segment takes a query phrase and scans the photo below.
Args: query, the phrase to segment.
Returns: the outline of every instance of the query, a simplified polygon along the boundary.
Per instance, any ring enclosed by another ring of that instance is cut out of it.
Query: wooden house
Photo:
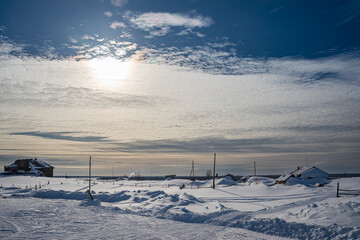
[[[54,167],[47,163],[43,161],[40,161],[35,158],[36,159],[20,159],[16,160],[13,164],[6,166],[4,166],[4,174],[9,175],[22,175],[20,174],[29,175],[44,176],[49,177],[53,177],[53,171]]]

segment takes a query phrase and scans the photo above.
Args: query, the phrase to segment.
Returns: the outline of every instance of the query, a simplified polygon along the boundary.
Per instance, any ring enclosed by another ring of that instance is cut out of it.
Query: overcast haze
[[[130,174],[138,169],[142,175],[190,174],[192,159],[196,164],[195,175],[204,175],[212,166],[213,152],[218,154],[218,174],[232,173],[238,175],[251,174],[253,162],[257,163],[259,174],[281,174],[307,163],[332,173],[360,172],[360,31],[360,1],[203,1],[199,0],[179,1],[96,0],[92,1],[14,1],[0,1],[0,165],[10,164],[19,158],[36,157],[55,165],[55,175],[86,175],[89,155],[94,159],[94,175],[111,175],[113,169],[116,175]]]

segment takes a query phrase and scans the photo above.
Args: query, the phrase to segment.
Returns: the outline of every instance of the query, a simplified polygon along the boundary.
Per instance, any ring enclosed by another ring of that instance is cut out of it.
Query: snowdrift
[[[217,185],[228,186],[232,186],[237,184],[237,182],[233,180],[230,176],[225,176],[227,177],[221,178],[216,180],[215,184]]]
[[[28,188],[24,189],[20,187],[0,187],[0,197],[10,200],[14,198],[26,201],[28,198],[63,200],[61,202],[66,205],[66,200],[78,201],[78,205],[85,208],[106,208],[114,214],[131,214],[179,221],[187,223],[205,223],[221,226],[241,228],[269,235],[301,239],[360,239],[360,229],[358,225],[360,213],[360,197],[335,198],[335,182],[323,188],[315,188],[303,186],[286,186],[275,184],[273,179],[258,177],[249,178],[248,184],[238,184],[230,178],[217,179],[217,188],[189,188],[190,181],[178,179],[163,181],[142,183],[131,181],[122,181],[115,184],[111,182],[102,182],[94,183],[92,194],[95,200],[91,202],[86,192],[88,182],[77,179],[51,179],[54,183],[42,185],[48,179],[32,177],[1,178],[3,184],[19,185],[18,179],[26,180],[28,186],[37,182],[43,188],[35,190]],[[360,178],[352,181],[340,181],[344,188],[358,186]],[[212,181],[199,181],[193,183],[207,185]],[[186,183],[187,188],[179,189],[178,185]],[[248,209],[246,211],[237,209]]]
[[[276,184],[275,180],[271,178],[263,177],[253,176],[248,179],[246,183],[250,184],[248,185],[253,185],[262,184],[268,186],[272,186]]]
[[[301,185],[310,186],[314,186],[319,184],[320,185],[324,185],[330,183],[330,180],[329,180],[325,178],[321,178],[305,179],[298,178],[292,177],[291,177],[286,181],[286,185],[288,186],[300,184]]]

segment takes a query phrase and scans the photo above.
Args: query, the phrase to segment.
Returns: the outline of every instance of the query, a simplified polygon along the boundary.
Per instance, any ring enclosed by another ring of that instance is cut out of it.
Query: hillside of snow
[[[230,177],[216,180],[216,189],[211,188],[212,181],[192,181],[179,179],[160,181],[130,181],[126,180],[110,181],[93,180],[91,184],[92,194],[95,200],[91,202],[87,193],[88,183],[87,179],[67,178],[51,178],[24,176],[0,176],[0,239],[17,239],[26,232],[26,239],[51,238],[68,238],[77,239],[86,237],[95,239],[115,237],[122,239],[277,239],[285,238],[298,239],[360,239],[360,196],[341,196],[336,199],[336,185],[339,181],[341,189],[358,190],[360,185],[360,178],[350,178],[338,179],[323,187],[311,187],[302,185],[282,186],[267,178],[257,177],[250,178],[246,183],[233,181]]]

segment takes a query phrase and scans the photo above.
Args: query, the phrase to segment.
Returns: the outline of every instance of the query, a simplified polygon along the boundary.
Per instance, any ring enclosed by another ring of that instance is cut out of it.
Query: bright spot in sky
[[[131,66],[131,62],[123,62],[110,57],[102,59],[93,59],[89,61],[89,65],[94,75],[94,77],[100,80],[104,83],[111,85],[118,83],[119,83],[118,80],[122,80],[126,79],[129,74],[129,73]]]

